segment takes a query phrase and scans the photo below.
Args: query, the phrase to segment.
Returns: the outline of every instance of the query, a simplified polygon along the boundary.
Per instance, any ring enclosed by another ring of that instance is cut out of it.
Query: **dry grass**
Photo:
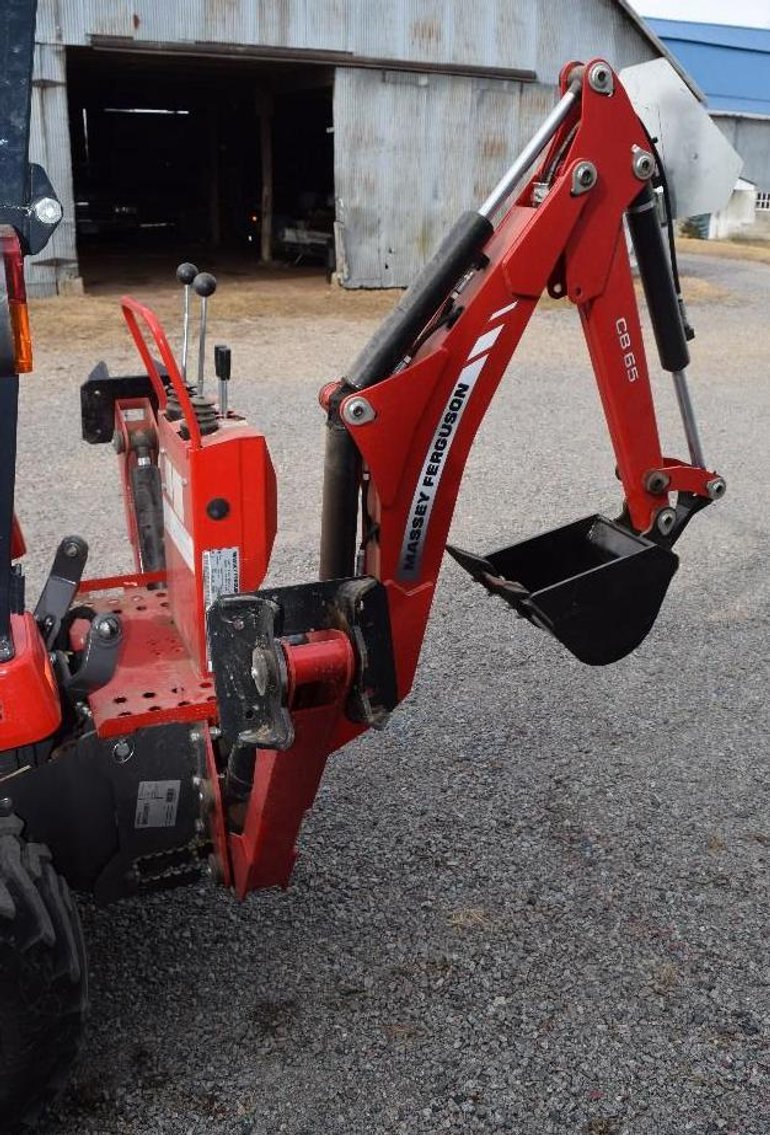
[[[350,291],[328,283],[321,273],[256,273],[250,277],[224,273],[218,274],[219,288],[210,306],[212,319],[219,323],[279,316],[306,321],[319,318],[379,319],[389,311],[401,295],[399,291]],[[112,285],[100,286],[82,295],[63,295],[29,301],[33,338],[42,345],[52,344],[64,334],[72,343],[99,346],[115,342],[124,326],[120,310],[120,298],[124,293],[151,307],[167,329],[175,335],[181,326],[181,291],[173,284],[155,279],[147,282],[130,282],[124,289]]]
[[[391,310],[402,294],[400,290],[348,290],[327,282],[323,274],[317,272],[277,270],[273,272],[254,271],[247,276],[242,273],[219,272],[219,288],[211,303],[212,335],[219,324],[279,317],[306,322],[318,319],[379,320]],[[63,295],[29,301],[33,338],[40,347],[55,346],[66,335],[66,341],[76,347],[88,345],[96,349],[130,343],[120,311],[120,298],[125,292],[154,309],[172,339],[180,332],[181,290],[164,276],[148,274],[128,281],[123,288],[110,281],[96,284],[83,295]],[[681,279],[688,304],[719,302],[727,297],[725,291],[695,275]],[[549,311],[567,303],[544,296],[540,304]]]
[[[722,258],[745,260],[770,264],[770,242],[728,241],[704,240],[692,238],[678,237],[676,241],[677,250],[682,253],[710,256]]]
[[[465,908],[457,911],[451,914],[448,919],[450,925],[455,928],[463,930],[472,929],[489,929],[492,925],[492,921],[486,912],[481,908]]]

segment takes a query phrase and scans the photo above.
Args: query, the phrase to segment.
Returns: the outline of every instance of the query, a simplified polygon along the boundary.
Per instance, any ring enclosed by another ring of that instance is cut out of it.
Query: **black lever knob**
[[[214,351],[215,372],[218,379],[222,381],[229,381],[231,374],[231,349],[225,345],[220,344],[215,346]]]
[[[203,298],[207,298],[215,292],[217,285],[216,279],[212,274],[205,272],[200,272],[195,277],[192,285],[197,295]]]
[[[179,282],[186,286],[190,285],[198,274],[198,270],[197,266],[189,262],[183,262],[176,268],[176,277]]]

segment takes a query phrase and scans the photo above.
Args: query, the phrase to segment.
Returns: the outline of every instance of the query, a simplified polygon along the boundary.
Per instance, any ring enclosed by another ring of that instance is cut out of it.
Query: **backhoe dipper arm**
[[[543,290],[568,297],[579,309],[624,490],[631,529],[657,540],[674,535],[669,493],[691,494],[706,503],[711,497],[715,473],[662,454],[622,221],[629,208],[652,200],[648,182],[655,170],[648,139],[619,81],[601,60],[580,69],[571,64],[562,74],[562,91],[567,95],[579,74],[581,91],[553,137],[543,162],[484,245],[482,264],[436,306],[447,308],[437,329],[403,352],[406,365],[359,391],[341,386],[338,416],[361,457],[367,491],[363,530],[364,570],[384,582],[389,596],[399,693],[403,698],[410,688],[466,458],[478,427]],[[661,270],[651,286],[655,324],[674,357],[663,361],[681,371],[688,355],[673,287]],[[644,268],[664,252],[645,244]]]

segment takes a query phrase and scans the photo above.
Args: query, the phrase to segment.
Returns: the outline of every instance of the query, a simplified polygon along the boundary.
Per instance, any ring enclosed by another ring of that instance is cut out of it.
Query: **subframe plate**
[[[168,722],[192,721],[217,718],[216,697],[212,678],[199,672],[192,662],[171,617],[167,592],[162,588],[153,591],[143,587],[132,587],[102,595],[81,591],[75,602],[87,605],[99,613],[112,613],[120,615],[124,641],[115,676],[109,683],[89,695],[89,703],[98,734],[102,737],[118,736],[141,728]],[[89,624],[84,618],[73,623],[71,638],[74,649],[82,649]]]

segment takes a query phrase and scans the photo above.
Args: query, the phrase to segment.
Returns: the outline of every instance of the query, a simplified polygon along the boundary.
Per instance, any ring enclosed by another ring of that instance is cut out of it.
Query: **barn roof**
[[[676,56],[704,90],[709,108],[715,111],[770,116],[770,30],[658,19],[649,19],[649,23],[660,39]]]

